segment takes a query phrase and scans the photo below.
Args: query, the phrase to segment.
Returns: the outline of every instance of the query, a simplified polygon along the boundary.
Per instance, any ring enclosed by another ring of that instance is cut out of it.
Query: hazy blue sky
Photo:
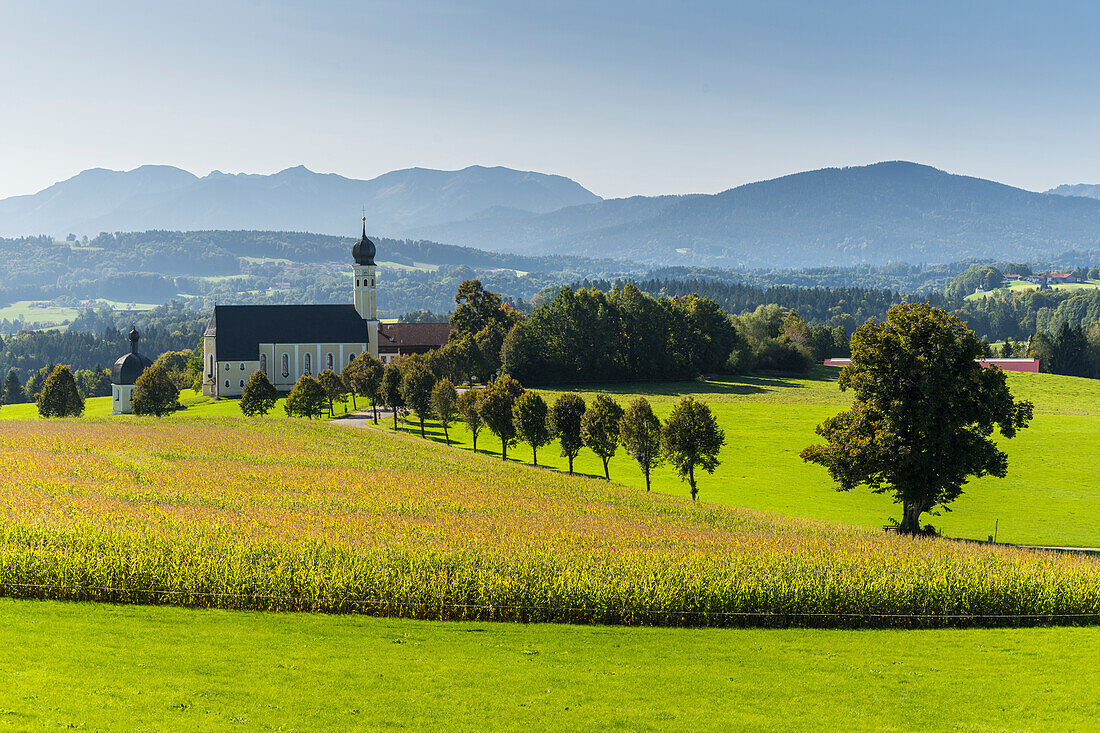
[[[1064,182],[1100,182],[1100,7],[1087,2],[750,2],[450,2],[434,1],[266,3],[225,0],[176,3],[54,2],[0,3],[0,196],[32,192],[91,166],[127,169],[146,163],[171,163],[195,172],[271,172],[294,165],[363,178],[404,167],[458,168],[475,163],[566,174],[603,196],[721,190],[741,183],[824,166],[906,159],[1039,190]]]

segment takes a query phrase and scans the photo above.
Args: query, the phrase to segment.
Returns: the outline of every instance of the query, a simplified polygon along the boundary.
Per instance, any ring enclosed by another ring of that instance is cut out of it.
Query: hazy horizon
[[[825,6],[805,2],[743,3],[563,3],[535,8],[494,1],[454,4],[431,2],[218,3],[203,1],[180,7],[61,3],[8,7],[0,31],[0,57],[9,73],[2,88],[8,113],[0,121],[0,197],[33,193],[91,167],[127,170],[146,164],[172,165],[205,176],[209,171],[269,173],[298,165],[362,180],[411,166],[455,171],[474,164],[565,175],[602,197],[675,193],[709,193],[805,170],[907,160],[1037,191],[1100,180],[1100,153],[1090,137],[1100,114],[1100,100],[1088,93],[1100,53],[1091,37],[1100,9],[1083,3],[981,3],[960,7],[941,1],[910,8],[855,2]]]

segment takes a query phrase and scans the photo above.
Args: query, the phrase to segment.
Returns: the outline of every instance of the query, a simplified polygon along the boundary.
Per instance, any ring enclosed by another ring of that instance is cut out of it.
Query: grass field
[[[1024,281],[1015,281],[1008,285],[990,292],[976,293],[972,293],[964,298],[967,300],[974,300],[983,299],[991,295],[1003,295],[1018,292],[1023,292],[1037,289],[1038,285]],[[1100,280],[1091,280],[1081,283],[1052,284],[1050,287],[1054,290],[1087,290],[1100,288]]]
[[[27,323],[36,323],[52,325],[74,319],[79,313],[79,309],[72,307],[50,305],[48,301],[17,301],[0,309],[0,319],[17,320],[22,320]]]
[[[791,516],[814,518],[878,528],[901,513],[890,497],[863,490],[837,493],[824,469],[803,463],[797,454],[817,439],[814,426],[848,405],[851,395],[838,392],[835,380],[838,369],[821,367],[809,378],[761,377],[730,378],[718,381],[616,386],[606,388],[624,405],[637,394],[646,396],[663,419],[682,394],[693,393],[710,405],[728,438],[717,473],[699,479],[702,499]],[[1009,384],[1015,396],[1035,403],[1036,416],[1031,426],[1003,445],[1010,457],[1008,478],[984,478],[972,481],[947,514],[925,518],[950,536],[983,540],[993,534],[996,523],[998,540],[1023,544],[1100,546],[1100,483],[1094,474],[1100,459],[1100,381],[1054,375],[1009,373]],[[644,488],[644,480],[632,459],[621,450],[611,462],[612,480]],[[685,497],[689,490],[667,465],[654,473],[654,489]],[[576,463],[577,470],[589,475],[602,475],[602,464],[592,452],[584,450]],[[539,450],[539,463],[563,470],[567,465],[554,444]],[[500,442],[487,430],[479,438],[478,449],[500,456]],[[468,450],[472,441],[463,424],[451,427],[451,438]],[[530,447],[521,444],[509,450],[509,458],[531,462]],[[432,439],[443,440],[442,430],[430,422]]]
[[[79,729],[120,730],[375,730],[385,728],[468,730],[602,730],[1071,731],[1092,729],[1100,714],[1100,680],[1091,672],[1100,653],[1100,628],[894,631],[659,629],[423,622],[389,619],[0,600],[0,730]]]

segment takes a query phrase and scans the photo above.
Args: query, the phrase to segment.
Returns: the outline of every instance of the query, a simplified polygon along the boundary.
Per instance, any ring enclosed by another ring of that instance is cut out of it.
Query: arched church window
[[[267,376],[267,369],[266,354],[260,354],[259,365],[260,371],[264,373],[265,376]]]
[[[230,382],[231,381],[227,380],[225,382],[225,387],[228,388],[230,387]]]
[[[348,362],[351,363],[356,358],[356,354],[352,353],[348,355],[350,356],[349,357]]]
[[[245,368],[245,365],[242,361],[239,365],[239,368],[242,372]]]
[[[228,371],[230,370],[230,366],[228,362],[225,365],[225,370]]]
[[[306,353],[304,357],[304,375],[311,375],[311,354]]]
[[[282,374],[283,377],[289,377],[289,365],[288,354],[283,354],[281,358]]]
[[[360,287],[360,280],[357,279],[356,282],[356,287]]]
[[[214,356],[211,354],[208,358],[208,376],[212,376],[215,370]]]
[[[243,388],[244,384],[244,380],[239,380],[239,387]]]
[[[334,368],[334,356],[331,352],[327,354],[326,361],[326,368],[330,370]]]

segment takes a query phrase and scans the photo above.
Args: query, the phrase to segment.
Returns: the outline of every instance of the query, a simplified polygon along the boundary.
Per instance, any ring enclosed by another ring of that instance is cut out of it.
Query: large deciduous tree
[[[41,417],[74,417],[83,414],[84,408],[84,400],[79,393],[74,377],[68,366],[62,365],[56,365],[48,375],[37,398],[37,408]]]
[[[627,408],[620,422],[620,437],[625,450],[636,460],[645,478],[647,492],[651,487],[651,470],[663,461],[661,449],[661,425],[647,400],[639,396]]]
[[[256,369],[245,384],[240,402],[240,409],[245,416],[266,415],[274,406],[278,397],[277,391],[263,371]]]
[[[926,304],[905,304],[891,308],[884,323],[865,322],[852,337],[852,362],[840,372],[840,390],[854,390],[853,408],[823,422],[816,430],[827,442],[804,449],[802,459],[824,466],[843,492],[864,484],[877,493],[892,492],[895,502],[902,504],[901,533],[919,533],[921,514],[946,506],[960,495],[969,476],[1006,476],[1007,456],[990,440],[995,427],[1009,439],[1032,418],[1032,404],[1012,399],[1003,371],[983,368],[974,360],[983,354],[982,344],[961,320]]]
[[[662,446],[665,455],[675,468],[682,479],[688,482],[693,502],[697,499],[698,490],[695,472],[698,467],[712,474],[719,464],[718,454],[725,441],[725,437],[710,409],[707,405],[688,396],[681,399],[671,412],[662,429]]]
[[[624,413],[623,408],[606,394],[599,394],[587,408],[582,418],[581,427],[581,434],[584,445],[592,450],[602,459],[605,479],[609,480],[609,460],[615,453],[619,444],[620,437],[619,422]]]
[[[529,444],[532,448],[533,464],[537,466],[537,452],[538,448],[549,443],[551,439],[551,434],[548,424],[547,415],[548,411],[546,403],[541,396],[533,392],[526,392],[516,400],[513,409],[513,418],[515,423],[517,436],[520,440]]]
[[[581,396],[575,393],[564,393],[557,398],[549,410],[549,420],[552,433],[559,441],[562,456],[567,458],[569,467],[569,474],[573,473],[574,460],[584,446],[581,427],[586,408],[585,402]]]
[[[507,460],[507,448],[515,442],[516,432],[513,411],[515,401],[524,393],[523,386],[509,376],[505,375],[495,380],[482,390],[479,402],[479,408],[482,418],[489,429],[500,438],[502,446],[502,459]]]
[[[155,363],[143,371],[136,381],[132,395],[132,410],[135,415],[152,415],[160,417],[180,408],[179,395],[180,390],[168,373],[164,365]]]

